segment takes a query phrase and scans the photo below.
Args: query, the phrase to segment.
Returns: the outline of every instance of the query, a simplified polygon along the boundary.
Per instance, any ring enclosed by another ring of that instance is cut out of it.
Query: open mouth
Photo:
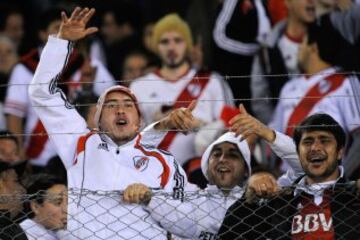
[[[231,169],[227,167],[221,166],[216,169],[218,173],[224,174],[225,173],[230,173],[231,171]]]
[[[125,119],[119,119],[116,121],[116,125],[119,126],[124,126],[128,124],[128,121]]]
[[[326,157],[324,156],[310,156],[309,161],[310,163],[315,165],[319,165],[326,161]]]
[[[175,61],[175,60],[177,57],[176,53],[174,52],[169,52],[167,55],[168,59],[171,61]]]

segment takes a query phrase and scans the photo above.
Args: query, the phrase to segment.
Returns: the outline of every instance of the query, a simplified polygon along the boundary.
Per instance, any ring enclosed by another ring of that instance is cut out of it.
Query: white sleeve
[[[158,146],[162,141],[165,136],[168,132],[169,131],[163,131],[157,130],[153,127],[159,122],[156,122],[151,124],[144,129],[142,130],[141,134],[142,138],[141,139],[141,143],[142,145],[146,145],[154,147],[158,147]]]
[[[28,84],[31,82],[33,75],[25,66],[21,64],[17,64],[14,68],[10,76],[5,102],[4,112],[7,114],[15,115],[15,116],[23,118],[26,116],[29,103],[28,88]]]
[[[163,193],[159,192],[153,196],[150,202],[146,208],[150,212],[152,217],[166,230],[175,235],[186,238],[192,238],[196,237],[198,228],[198,220],[196,216],[198,205],[192,201],[196,199],[187,198],[183,201],[176,199],[172,198],[172,196],[168,196]],[[199,190],[194,188],[192,192]]]
[[[42,52],[39,64],[37,68],[33,79],[29,88],[29,96],[32,104],[36,112],[43,124],[58,154],[62,160],[66,168],[72,166],[75,155],[78,137],[89,132],[85,121],[78,113],[72,105],[68,102],[64,93],[57,86],[57,81],[63,68],[66,64],[71,51],[71,42],[50,36],[46,45]]]
[[[284,178],[289,178],[288,182],[292,183],[295,179],[303,174],[304,174],[296,149],[295,143],[294,143],[293,139],[286,135],[279,132],[275,131],[276,137],[275,136],[275,141],[271,144],[269,144],[274,153],[289,165],[291,168],[286,174],[282,176],[278,181],[281,186],[283,180],[284,182]],[[281,178],[281,182],[279,182],[279,181]]]
[[[340,113],[344,122],[344,126],[343,126],[347,132],[350,132],[356,129],[360,128],[360,82],[358,78],[354,76],[350,76],[345,84],[344,88],[344,92],[343,94],[347,97],[339,98],[334,98],[334,100],[338,100],[340,104],[339,108],[341,112],[342,113]]]

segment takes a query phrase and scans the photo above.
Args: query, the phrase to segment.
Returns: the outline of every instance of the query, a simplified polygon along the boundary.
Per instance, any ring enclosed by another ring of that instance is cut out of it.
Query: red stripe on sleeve
[[[158,159],[163,167],[163,172],[161,176],[161,186],[163,189],[168,182],[170,174],[170,169],[163,156],[159,153],[155,151],[148,151],[143,148],[140,143],[141,137],[140,133],[136,141],[135,148],[140,150],[144,155],[149,156],[156,157],[154,158]]]

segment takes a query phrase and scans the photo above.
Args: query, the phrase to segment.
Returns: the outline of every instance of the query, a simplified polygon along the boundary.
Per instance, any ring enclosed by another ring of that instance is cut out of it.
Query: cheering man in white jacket
[[[135,183],[144,183],[152,189],[162,189],[167,192],[171,192],[175,198],[181,198],[183,189],[187,181],[183,171],[171,155],[149,146],[138,132],[140,127],[141,119],[136,98],[129,89],[121,86],[114,86],[105,91],[98,100],[95,122],[100,130],[91,132],[87,127],[86,122],[68,102],[64,94],[57,86],[56,82],[67,63],[68,57],[71,52],[73,42],[97,31],[94,27],[86,28],[87,23],[93,15],[96,10],[85,8],[76,8],[69,17],[62,13],[62,20],[59,32],[56,37],[50,36],[41,56],[40,61],[29,89],[31,101],[59,155],[67,169],[69,194],[68,207],[67,234],[63,239],[166,239],[166,234],[141,206],[124,203],[115,193],[123,190],[129,185]],[[180,113],[185,116],[189,109],[181,109]],[[103,191],[111,191],[112,194],[104,194]],[[163,127],[172,127],[167,125],[162,122]],[[195,107],[192,103],[189,111]],[[187,124],[185,120],[179,124]]]

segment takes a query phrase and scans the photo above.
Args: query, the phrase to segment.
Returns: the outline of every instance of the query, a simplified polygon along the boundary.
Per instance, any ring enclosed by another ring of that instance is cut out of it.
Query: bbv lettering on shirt
[[[319,230],[320,226],[321,226],[324,232],[329,232],[332,228],[332,223],[333,221],[331,217],[327,222],[326,217],[324,213],[319,213],[317,214],[307,214],[303,216],[304,215],[297,215],[293,217],[292,228],[291,233],[293,234],[297,234],[303,232],[314,232]]]

